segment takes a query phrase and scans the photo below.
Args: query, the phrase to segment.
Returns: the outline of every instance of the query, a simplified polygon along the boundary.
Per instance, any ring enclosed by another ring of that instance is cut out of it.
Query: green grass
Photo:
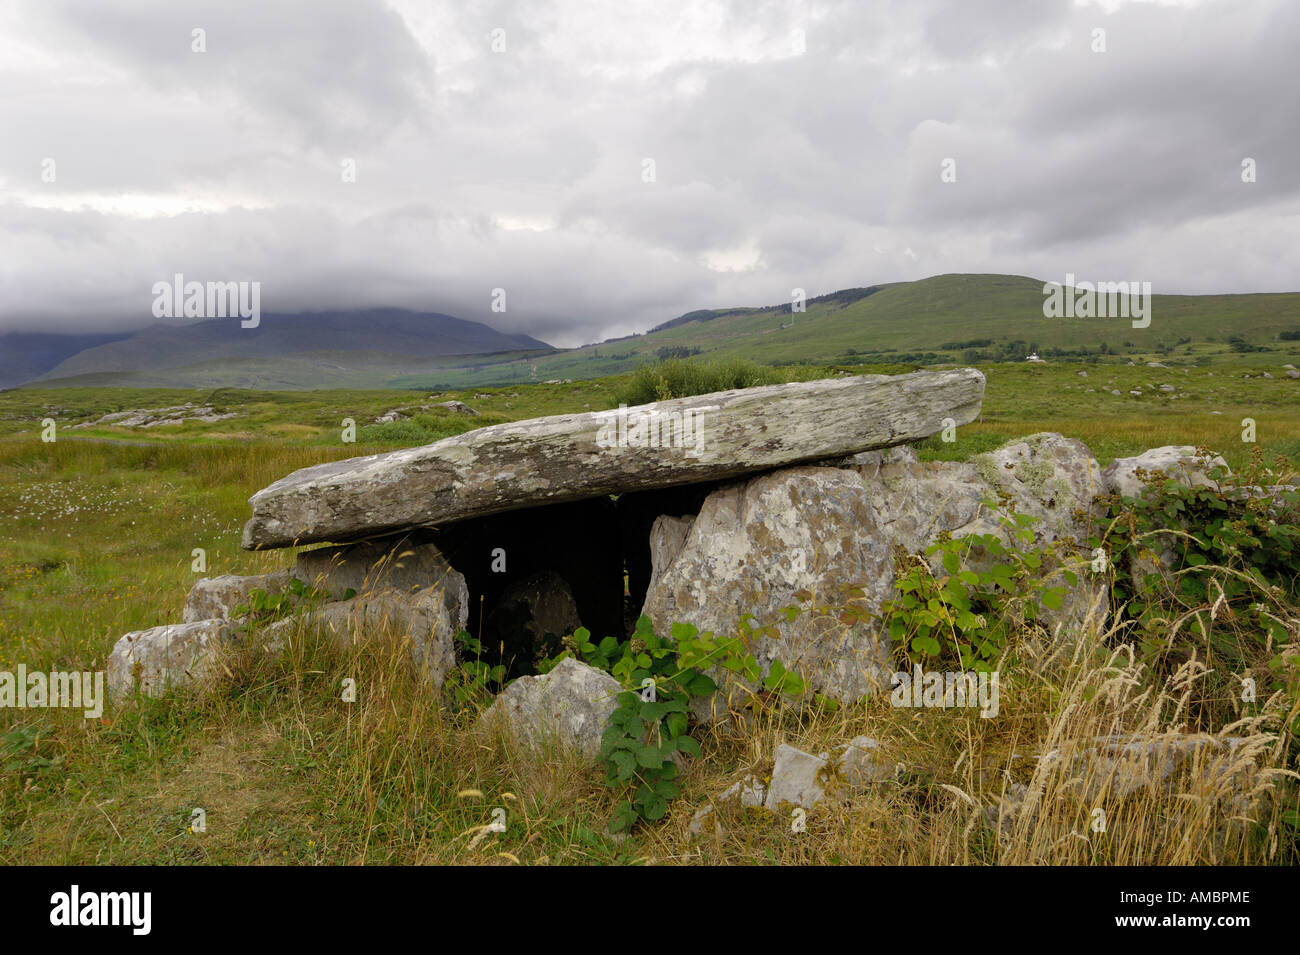
[[[817,821],[811,842],[792,843],[782,827],[736,820],[744,840],[692,849],[678,826],[638,831],[625,843],[604,835],[613,797],[590,767],[557,763],[540,768],[501,742],[483,747],[400,678],[401,667],[367,656],[298,645],[282,661],[245,661],[225,691],[197,700],[142,701],[88,722],[69,712],[0,710],[0,863],[180,863],[508,862],[502,850],[525,862],[627,863],[645,859],[760,862],[924,860],[893,823],[902,804],[860,808],[853,819],[876,843],[845,842]],[[263,572],[287,565],[288,553],[242,551],[237,543],[251,493],[299,467],[395,447],[494,422],[616,406],[636,382],[626,377],[441,392],[59,389],[22,389],[0,393],[0,668],[102,670],[114,641],[125,632],[179,620],[184,596],[198,576]],[[1241,441],[1241,418],[1254,417],[1261,448],[1300,457],[1300,380],[1240,376],[1278,367],[1261,362],[1164,369],[1107,365],[989,365],[983,420],[961,429],[953,445],[932,439],[920,446],[923,457],[966,458],[1019,435],[1048,429],[1085,440],[1102,461],[1163,444],[1209,445],[1240,467],[1252,448]],[[229,421],[148,429],[109,427],[72,431],[67,427],[116,410],[177,405],[189,401],[239,413]],[[774,744],[714,739],[683,782],[696,799],[716,790]],[[842,715],[835,727],[798,723],[775,728],[777,735],[819,745],[820,734],[869,731],[883,736],[897,715],[871,703]],[[372,422],[389,409],[451,399],[466,401],[480,417],[428,410],[392,426]],[[385,673],[357,709],[339,705],[335,688],[341,675]],[[468,850],[469,833],[501,805],[511,814],[510,834]],[[942,719],[897,730],[899,738],[956,731]],[[208,834],[186,833],[188,814],[197,805],[208,811]],[[39,440],[44,416],[59,422],[59,439],[50,445]],[[344,416],[358,423],[357,444],[339,440]],[[677,388],[715,380],[677,369]],[[781,381],[813,373],[792,366],[769,372]],[[192,570],[194,548],[206,551],[206,572]],[[1177,385],[1176,399],[1158,390],[1162,382]]]

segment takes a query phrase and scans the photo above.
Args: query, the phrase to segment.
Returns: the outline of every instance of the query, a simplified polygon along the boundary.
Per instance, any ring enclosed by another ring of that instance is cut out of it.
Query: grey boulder
[[[467,625],[468,599],[463,578],[456,574],[449,589],[432,587],[409,593],[393,590],[373,592],[344,601],[330,602],[305,612],[299,617],[290,617],[272,624],[261,631],[258,639],[272,652],[282,650],[288,637],[295,632],[309,633],[326,639],[342,649],[394,641],[407,645],[418,673],[436,689],[441,687],[449,671],[456,665],[455,635]]]
[[[124,634],[114,645],[107,662],[107,686],[110,698],[121,701],[137,688],[145,696],[158,697],[170,690],[192,685],[206,685],[221,672],[220,653],[231,643],[232,626],[225,620],[207,620],[158,627]]]
[[[401,536],[347,545],[317,548],[299,553],[294,573],[295,577],[334,600],[344,599],[348,594],[361,595],[389,590],[405,593],[426,589],[443,589],[453,596],[467,595],[463,577],[453,569],[435,545]]]
[[[742,614],[754,614],[760,626],[771,623],[777,632],[754,637],[751,649],[764,671],[775,660],[806,675],[811,689],[845,700],[859,698],[884,683],[887,658],[873,629],[862,625],[847,627],[832,618],[805,613],[786,621],[779,611],[797,601],[795,594],[806,589],[825,601],[840,598],[840,584],[860,585],[865,596],[851,602],[872,609],[891,592],[893,573],[888,538],[878,523],[862,478],[852,470],[830,467],[788,468],[710,493],[675,557],[677,536],[661,533],[652,539],[652,580],[643,611],[654,622],[657,633],[669,633],[673,623],[688,623],[721,636],[735,635]]]
[[[1215,483],[1208,478],[1208,472],[1215,467],[1226,467],[1226,460],[1216,455],[1208,458],[1198,455],[1195,446],[1162,446],[1132,457],[1116,458],[1102,472],[1106,492],[1125,497],[1141,497],[1145,490],[1145,484],[1138,475],[1139,469],[1149,473],[1161,471],[1169,478],[1190,487],[1211,486]]]
[[[237,609],[248,604],[254,591],[261,590],[270,595],[279,595],[287,589],[290,576],[286,569],[268,574],[249,576],[223,575],[211,578],[203,578],[196,582],[187,597],[183,612],[183,622],[190,623],[214,619],[232,619]]]
[[[599,755],[602,737],[610,716],[617,707],[617,696],[623,687],[612,676],[571,658],[566,658],[545,675],[521,677],[507,686],[481,716],[477,725],[483,730],[504,729],[520,741],[543,750],[552,746],[577,752],[586,759],[595,759]]]

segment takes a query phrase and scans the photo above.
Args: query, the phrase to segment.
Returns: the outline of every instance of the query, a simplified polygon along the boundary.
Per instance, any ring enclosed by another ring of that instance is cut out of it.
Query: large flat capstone
[[[473,517],[591,497],[713,481],[797,463],[838,457],[918,441],[950,426],[968,424],[979,415],[985,384],[984,375],[973,368],[892,376],[858,376],[727,391],[607,411],[560,415],[490,426],[420,447],[322,464],[294,472],[251,497],[253,516],[244,529],[242,544],[247,549],[284,547],[324,541],[342,542],[418,527],[442,525]]]

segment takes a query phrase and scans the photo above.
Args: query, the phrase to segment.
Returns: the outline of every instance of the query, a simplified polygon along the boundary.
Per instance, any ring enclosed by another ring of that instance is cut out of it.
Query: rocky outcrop
[[[1137,456],[1114,459],[1103,472],[1105,492],[1124,498],[1137,498],[1145,496],[1149,483],[1157,485],[1164,479],[1173,480],[1188,487],[1211,487],[1217,483],[1209,477],[1209,472],[1217,468],[1227,469],[1226,461],[1220,456],[1199,453],[1195,446],[1165,446],[1146,451]],[[1129,570],[1135,592],[1142,593],[1148,582],[1163,579],[1176,562],[1181,533],[1185,531],[1185,525],[1180,522],[1163,530],[1155,530],[1147,536],[1143,550],[1133,558]]]
[[[483,730],[505,729],[519,739],[544,750],[552,746],[573,750],[590,760],[599,756],[602,735],[614,710],[621,687],[611,675],[568,657],[545,675],[520,678],[507,686],[480,718],[478,725]]]
[[[435,409],[439,409],[456,414],[468,416],[478,416],[479,412],[463,402],[456,400],[449,400],[438,402],[392,409],[374,419],[376,424],[386,424],[406,420],[418,413]]]
[[[422,407],[431,408],[442,408],[455,413],[470,416],[478,416],[478,412],[466,403],[456,400],[446,400]]]
[[[186,600],[183,623],[124,635],[116,643],[109,658],[109,686],[114,695],[123,695],[139,682],[142,692],[154,696],[182,686],[208,683],[221,669],[220,654],[249,648],[251,632],[260,648],[272,653],[281,653],[291,633],[310,632],[345,647],[381,640],[396,640],[408,645],[417,671],[438,689],[455,663],[455,636],[468,622],[469,598],[464,577],[453,569],[434,545],[404,536],[341,547],[322,548],[300,554],[295,569],[247,577],[227,575],[197,581]],[[308,587],[297,586],[291,615],[272,623],[251,628],[247,617],[238,615],[258,589],[273,597],[293,592],[290,583],[296,578]]]
[[[1002,509],[1037,518],[1032,527],[1036,547],[1058,539],[1086,540],[1088,530],[1086,516],[1093,499],[1103,491],[1101,469],[1089,449],[1080,442],[1054,433],[1040,433],[1008,443],[991,452],[977,455],[968,462],[920,462],[911,447],[857,457],[851,462],[871,488],[873,503],[886,534],[913,554],[922,551],[945,531],[955,538],[977,533],[998,535],[1007,545],[1015,543],[995,513],[982,503],[994,499]]]
[[[569,414],[490,426],[423,447],[318,465],[293,473],[251,497],[253,516],[244,529],[243,546],[253,549],[349,540],[562,501],[717,480],[788,465],[906,443],[941,431],[947,423],[966,424],[978,416],[985,378],[974,369],[895,376],[860,376],[728,391],[612,411]]]
[[[861,455],[855,465],[866,479],[887,534],[911,554],[921,553],[945,533],[956,539],[974,534],[992,534],[1010,548],[1039,548],[1059,540],[1057,565],[1043,567],[1044,584],[1067,589],[1060,609],[1043,608],[1043,623],[1053,631],[1075,632],[1091,622],[1101,622],[1109,609],[1107,580],[1088,572],[1082,559],[1090,531],[1089,520],[1095,509],[1093,501],[1105,489],[1101,470],[1090,450],[1080,442],[1054,433],[1041,433],[1011,442],[967,462],[920,462],[911,448],[892,449],[878,462]],[[1034,517],[1032,543],[1016,540],[1000,518],[1008,512]],[[1068,566],[1076,574],[1077,584],[1070,586],[1062,571]],[[935,554],[930,565],[938,574],[941,558]],[[976,565],[986,559],[979,553],[969,555]],[[993,499],[1001,515],[984,504]]]
[[[74,429],[105,426],[150,428],[166,425],[179,424],[189,421],[204,423],[211,423],[238,417],[238,413],[232,412],[223,413],[209,406],[195,406],[192,402],[181,405],[158,409],[140,409],[108,413],[97,419],[71,426]]]

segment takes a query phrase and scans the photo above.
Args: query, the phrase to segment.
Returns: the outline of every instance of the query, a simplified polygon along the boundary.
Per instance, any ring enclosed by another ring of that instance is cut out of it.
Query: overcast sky
[[[641,330],[695,308],[787,302],[795,286],[809,294],[951,272],[1003,272],[1042,279],[1149,280],[1155,292],[1300,291],[1300,1],[1159,2],[1015,0],[549,2],[545,0],[200,0],[7,0],[0,8],[0,329],[117,329],[151,323],[152,283],[163,279],[260,281],[263,311],[388,305],[448,312],[567,346]],[[506,313],[490,312],[492,289],[506,289]],[[1256,182],[1241,181],[1245,158],[1255,160]],[[943,182],[944,160],[955,160],[956,182]]]

